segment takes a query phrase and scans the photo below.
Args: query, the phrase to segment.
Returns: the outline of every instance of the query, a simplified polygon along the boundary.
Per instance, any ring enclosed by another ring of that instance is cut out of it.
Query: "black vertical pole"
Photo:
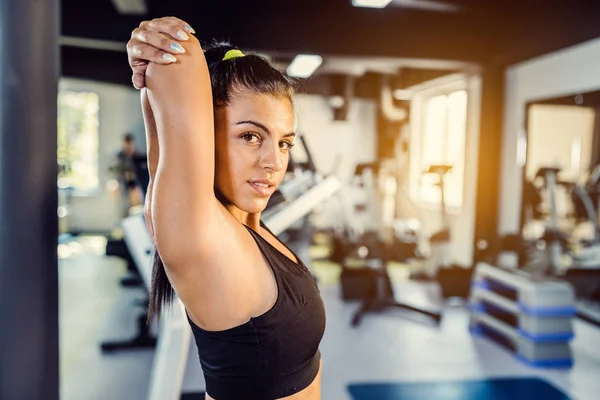
[[[493,245],[498,239],[498,222],[501,170],[501,160],[504,102],[505,71],[502,66],[490,62],[482,64],[482,75],[479,158],[477,188],[475,235],[475,252],[474,263],[481,261],[486,249]]]
[[[13,400],[59,400],[58,318],[57,219],[57,90],[59,71],[58,56],[59,0],[1,0],[0,5],[0,399]]]

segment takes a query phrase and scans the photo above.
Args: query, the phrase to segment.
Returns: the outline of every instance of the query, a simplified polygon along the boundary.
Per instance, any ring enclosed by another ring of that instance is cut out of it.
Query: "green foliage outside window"
[[[59,188],[70,188],[80,191],[88,191],[96,189],[99,184],[99,99],[98,94],[87,92],[60,91],[58,98],[58,144],[57,159],[59,171],[57,184]]]

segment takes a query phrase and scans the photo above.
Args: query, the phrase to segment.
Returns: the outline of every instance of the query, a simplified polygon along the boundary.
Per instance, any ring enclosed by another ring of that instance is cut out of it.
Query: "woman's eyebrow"
[[[243,120],[245,121],[240,121],[236,123],[236,125],[249,124],[253,125],[259,128],[265,132],[269,135],[271,135],[271,131],[264,125],[258,122],[251,120]],[[293,132],[289,132],[291,133],[288,133],[283,136],[284,138],[291,137],[295,137],[297,133]]]

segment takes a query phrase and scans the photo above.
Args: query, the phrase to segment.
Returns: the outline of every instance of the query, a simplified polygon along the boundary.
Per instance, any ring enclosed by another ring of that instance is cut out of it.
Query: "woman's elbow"
[[[169,235],[165,235],[160,230],[153,232],[153,240],[156,247],[163,261],[166,266],[170,266],[174,264],[178,264],[179,259],[182,255],[181,251],[178,247],[176,242],[170,240]]]
[[[190,259],[197,252],[189,238],[194,236],[187,235],[181,228],[176,229],[173,227],[167,227],[163,226],[154,227],[154,242],[165,264],[169,266],[179,265]]]

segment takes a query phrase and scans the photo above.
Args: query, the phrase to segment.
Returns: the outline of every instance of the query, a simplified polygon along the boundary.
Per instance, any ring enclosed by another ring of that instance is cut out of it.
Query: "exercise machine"
[[[558,180],[559,168],[551,167],[542,167],[536,172],[535,181],[543,183],[536,188],[546,191],[547,215],[544,231],[538,237],[527,240],[521,238],[520,247],[528,248],[525,256],[520,258],[516,268],[539,278],[552,277],[570,283],[573,287],[577,296],[576,311],[576,317],[600,327],[600,313],[598,313],[598,299],[600,299],[600,237],[596,210],[597,206],[588,192],[590,185],[582,186],[572,182],[566,182]],[[585,222],[592,226],[591,236],[585,240],[576,240],[561,228],[559,222],[560,218],[557,206],[558,187],[566,188],[573,203],[575,222]],[[537,215],[544,215],[539,209],[541,204],[531,204],[538,208]],[[536,196],[541,200],[542,196]]]
[[[149,294],[152,274],[152,257],[153,245],[145,224],[144,215],[140,213],[126,218],[120,223],[123,230],[124,237],[123,241],[114,242],[111,247],[107,247],[107,255],[116,254],[125,259],[128,264],[128,270],[136,272],[133,278],[124,278],[134,283],[138,282],[145,291]],[[148,299],[143,299],[137,305],[142,307],[143,311],[138,317],[137,322],[137,334],[132,338],[127,340],[108,342],[101,343],[101,351],[106,354],[118,351],[123,351],[141,349],[150,349],[156,347],[157,339],[151,333],[148,324]],[[120,246],[122,243],[124,247]]]
[[[419,221],[415,219],[395,219],[397,188],[393,176],[377,162],[372,162],[356,164],[351,186],[346,188],[347,192],[345,198],[339,197],[340,209],[343,213],[343,224],[333,232],[331,245],[332,249],[329,260],[338,263],[343,263],[344,258],[364,244],[363,238],[370,232],[377,232],[382,242],[381,250],[389,261],[404,262],[423,258],[419,247],[420,225]]]
[[[438,179],[434,186],[439,187],[440,195],[441,229],[431,235],[429,239],[430,247],[430,255],[427,261],[426,274],[416,274],[411,276],[411,279],[428,281],[434,279],[437,273],[440,268],[446,268],[452,266],[451,241],[451,229],[446,206],[445,180],[446,176],[452,169],[452,165],[430,165],[424,174],[433,175],[437,175]]]
[[[469,266],[462,266],[455,263],[452,253],[452,226],[449,215],[447,211],[447,203],[446,182],[447,176],[452,170],[452,165],[442,164],[430,165],[424,174],[437,176],[437,180],[435,186],[439,187],[440,195],[440,203],[441,229],[434,233],[429,237],[430,249],[430,253],[426,263],[425,273],[411,275],[411,279],[415,280],[432,281],[437,281],[443,298],[461,298],[465,299],[469,296],[470,290],[470,283],[473,272],[473,268]]]
[[[390,261],[406,261],[418,257],[416,238],[405,238],[406,242],[401,242],[395,232],[389,236],[392,225],[385,221],[385,206],[380,196],[378,183],[386,184],[384,177],[380,176],[380,165],[376,163],[365,163],[356,165],[354,182],[357,189],[361,189],[361,195],[354,205],[354,215],[348,225],[349,229],[345,232],[353,237],[344,237],[342,243],[338,237],[338,247],[334,253],[334,257],[338,257],[342,266],[341,285],[341,293],[344,300],[361,299],[362,303],[353,316],[351,322],[352,327],[357,327],[366,313],[380,312],[388,308],[400,309],[424,315],[438,323],[441,319],[440,313],[396,301],[387,269]],[[389,219],[394,219],[392,214]]]
[[[442,317],[441,313],[434,311],[416,307],[405,303],[396,301],[393,288],[387,270],[389,260],[386,255],[388,251],[379,237],[378,232],[371,231],[364,234],[362,240],[365,246],[361,246],[356,250],[356,254],[361,261],[362,267],[358,268],[352,268],[344,267],[345,272],[367,282],[367,284],[360,295],[363,299],[362,303],[355,313],[352,318],[351,325],[355,327],[359,326],[364,315],[371,312],[381,312],[388,308],[400,309],[423,315],[433,320],[436,324],[440,322]],[[347,259],[343,262],[348,263],[350,259]]]
[[[116,256],[124,259],[127,263],[128,276],[121,278],[121,284],[124,287],[135,287],[142,288],[143,284],[140,272],[130,254],[124,239],[113,238],[109,238],[107,242],[105,254],[108,256]],[[146,154],[136,154],[133,158],[132,163],[137,183],[140,187],[142,192],[142,200],[145,199],[148,184],[150,179],[148,169]],[[112,167],[111,172],[119,171],[116,167]]]

